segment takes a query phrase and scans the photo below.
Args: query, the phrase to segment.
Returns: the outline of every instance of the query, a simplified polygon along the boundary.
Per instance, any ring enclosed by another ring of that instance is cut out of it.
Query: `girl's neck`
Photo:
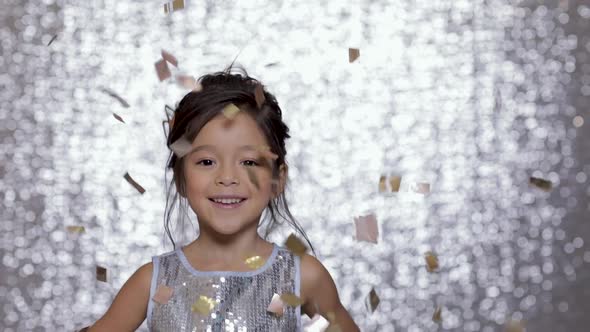
[[[188,245],[183,248],[183,251],[189,260],[206,270],[208,265],[234,265],[242,263],[245,258],[258,255],[264,257],[271,255],[273,248],[273,244],[260,237],[257,233],[252,236],[247,236],[244,234],[228,239],[221,239],[217,237],[212,237],[205,233],[201,233],[198,238]]]

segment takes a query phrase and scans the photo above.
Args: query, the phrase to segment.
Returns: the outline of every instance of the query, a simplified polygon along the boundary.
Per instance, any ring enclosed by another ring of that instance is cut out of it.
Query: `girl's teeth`
[[[238,203],[242,201],[241,199],[233,199],[227,200],[224,199],[220,200],[214,200],[215,202],[225,204],[233,204]]]

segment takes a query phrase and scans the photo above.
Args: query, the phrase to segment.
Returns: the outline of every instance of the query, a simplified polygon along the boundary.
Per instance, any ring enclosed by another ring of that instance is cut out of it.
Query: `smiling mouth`
[[[231,209],[236,208],[242,205],[246,200],[247,199],[241,199],[221,200],[216,200],[209,198],[209,199],[213,204],[214,206],[225,209]]]

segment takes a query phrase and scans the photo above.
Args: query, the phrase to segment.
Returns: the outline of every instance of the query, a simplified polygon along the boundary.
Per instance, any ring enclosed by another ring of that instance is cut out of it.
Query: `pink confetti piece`
[[[275,293],[272,298],[270,303],[267,309],[267,311],[273,313],[278,316],[282,316],[284,312],[284,304],[279,295]]]
[[[178,67],[178,61],[176,57],[170,53],[162,49],[161,52],[162,58],[167,62],[171,64],[176,67]]]
[[[168,302],[171,297],[173,293],[173,288],[171,288],[165,285],[159,285],[157,289],[156,293],[152,299],[156,302],[161,304],[165,304],[168,303]]]
[[[355,217],[354,220],[356,232],[356,240],[374,243],[378,243],[378,225],[377,220],[375,214],[370,214],[370,215],[359,217]]]
[[[356,48],[349,48],[349,63],[351,63],[358,59],[360,56],[360,50]]]
[[[158,77],[160,81],[163,81],[171,77],[171,73],[166,61],[163,58],[155,63],[155,66]]]

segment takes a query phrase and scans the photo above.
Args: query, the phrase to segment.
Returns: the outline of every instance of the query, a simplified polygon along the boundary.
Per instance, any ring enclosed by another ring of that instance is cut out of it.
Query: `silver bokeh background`
[[[56,1],[0,0],[0,329],[7,331],[70,331],[88,325],[103,314],[126,279],[152,256],[172,249],[163,239],[164,170],[167,154],[162,126],[164,104],[174,105],[186,92],[169,81],[159,83],[153,66],[163,48],[179,57],[179,71],[195,75],[221,70],[239,54],[237,61],[277,96],[292,135],[288,145],[291,209],[308,233],[320,257],[337,282],[341,298],[363,331],[500,331],[507,320],[524,320],[529,331],[584,331],[590,324],[590,226],[589,221],[590,129],[590,3],[578,1],[427,0],[375,1],[187,1],[186,9],[164,16],[162,1]],[[381,228],[379,245],[354,242],[353,216],[376,212]],[[380,174],[402,175],[402,192],[380,195],[377,186]],[[440,272],[427,273],[422,255],[429,249],[439,253]],[[373,286],[382,300],[376,312],[368,314],[363,301]],[[549,194],[527,184],[530,175],[551,180],[555,187]],[[412,182],[430,182],[432,194],[425,196],[407,190]],[[127,172],[148,191],[141,196],[122,177]],[[131,105],[128,109],[102,91],[105,87],[118,93]],[[95,265],[108,268],[108,283],[96,281]],[[359,47],[361,55],[358,61],[348,64],[348,47]],[[83,225],[87,232],[78,236],[66,232],[68,225]],[[441,324],[432,321],[432,313],[438,304],[443,308]],[[114,120],[113,112],[125,118],[126,125]],[[280,243],[288,229],[274,235]]]

